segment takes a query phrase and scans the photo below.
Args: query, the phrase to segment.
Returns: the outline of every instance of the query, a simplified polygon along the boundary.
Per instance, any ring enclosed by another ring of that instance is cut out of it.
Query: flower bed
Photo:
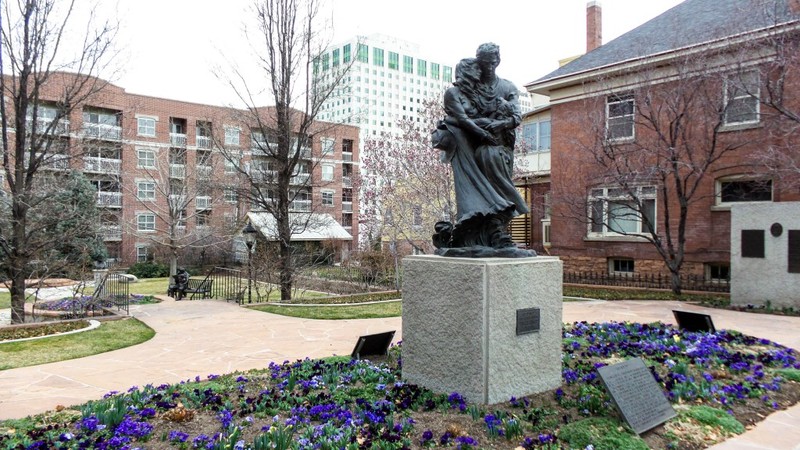
[[[774,343],[725,330],[712,334],[683,332],[662,324],[603,323],[598,325],[583,322],[565,326],[563,344],[563,385],[560,389],[491,406],[471,405],[460,394],[439,395],[400,380],[401,347],[395,345],[383,361],[352,361],[343,357],[272,364],[266,369],[220,376],[214,374],[173,385],[133,387],[124,393],[110,392],[104,399],[88,403],[75,410],[64,410],[32,419],[6,422],[0,428],[0,448],[142,448],[165,449],[206,448],[210,449],[413,448],[551,449],[568,448],[596,449],[703,448],[737,433],[775,409],[785,408],[800,400],[800,365],[796,352]],[[640,438],[624,427],[600,383],[596,368],[632,357],[643,357],[679,415]]]

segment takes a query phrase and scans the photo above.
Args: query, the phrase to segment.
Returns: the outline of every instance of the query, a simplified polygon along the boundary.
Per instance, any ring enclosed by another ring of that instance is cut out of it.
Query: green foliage
[[[774,371],[776,375],[778,375],[787,380],[796,382],[800,382],[800,370],[789,368],[784,369],[777,369]]]
[[[621,427],[619,422],[611,419],[599,417],[592,417],[565,425],[558,431],[558,438],[569,444],[568,448],[585,448],[591,444],[595,450],[617,450],[621,449],[632,450],[648,450],[647,444],[640,437],[625,431],[620,431]]]
[[[740,434],[745,431],[745,426],[732,416],[723,410],[702,405],[692,407],[688,410],[680,414],[683,416],[688,416],[704,425],[723,430],[727,433]]]
[[[357,303],[374,302],[399,299],[403,296],[400,291],[387,291],[383,292],[374,292],[346,295],[330,297],[319,297],[292,299],[291,303],[306,304],[344,304]]]
[[[566,284],[563,287],[563,295],[566,297],[575,297],[608,300],[673,300],[706,302],[710,304],[723,305],[729,305],[730,301],[729,296],[721,294],[688,294],[676,295],[669,291],[649,290],[641,290],[625,288],[577,286]]]
[[[136,263],[130,266],[128,273],[137,277],[138,278],[161,278],[169,276],[169,265],[149,261],[147,262],[142,262]]]

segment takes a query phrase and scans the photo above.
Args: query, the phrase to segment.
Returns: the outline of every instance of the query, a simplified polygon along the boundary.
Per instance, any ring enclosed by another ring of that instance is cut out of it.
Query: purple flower
[[[189,436],[189,435],[183,432],[177,430],[173,430],[169,432],[168,438],[170,442],[177,442],[181,443],[186,442]]]

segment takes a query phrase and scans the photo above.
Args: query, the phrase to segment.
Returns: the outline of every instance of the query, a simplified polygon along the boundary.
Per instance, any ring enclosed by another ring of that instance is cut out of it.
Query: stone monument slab
[[[612,399],[626,422],[637,434],[641,434],[676,416],[676,413],[666,398],[662,390],[649,370],[640,358],[632,358],[624,362],[598,368],[598,372]]]
[[[458,392],[471,402],[491,404],[509,400],[513,396],[519,397],[556,388],[561,385],[562,289],[562,262],[554,257],[544,257],[513,259],[501,258],[479,259],[418,255],[403,259],[403,377],[406,381],[423,386],[440,393]]]

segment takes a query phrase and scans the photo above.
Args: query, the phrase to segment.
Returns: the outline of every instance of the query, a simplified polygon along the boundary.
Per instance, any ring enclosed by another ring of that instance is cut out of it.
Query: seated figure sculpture
[[[463,58],[456,67],[456,82],[444,94],[445,117],[432,133],[432,145],[443,152],[443,161],[452,165],[457,207],[457,223],[441,222],[436,224],[433,239],[437,254],[445,256],[489,257],[525,257],[536,256],[535,251],[518,249],[508,232],[508,225],[513,217],[530,212],[528,206],[515,187],[513,181],[513,152],[515,140],[515,128],[519,125],[521,118],[518,102],[518,91],[512,83],[496,76],[495,70],[500,61],[498,45],[489,42],[478,47],[477,58]]]

